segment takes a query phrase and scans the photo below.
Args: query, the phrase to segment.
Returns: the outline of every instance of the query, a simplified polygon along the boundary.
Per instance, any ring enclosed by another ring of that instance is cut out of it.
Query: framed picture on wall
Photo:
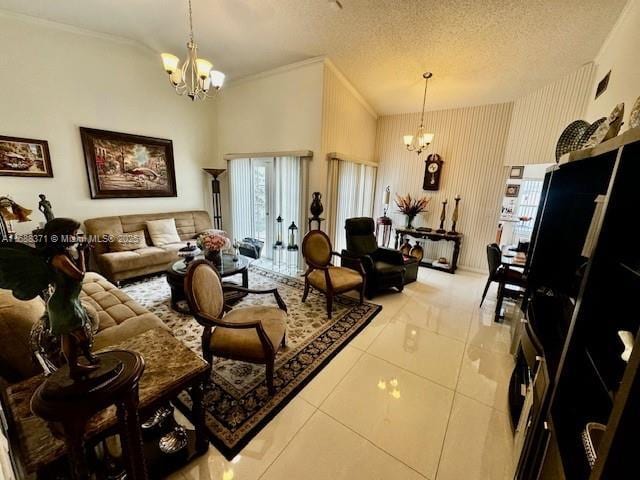
[[[171,197],[177,196],[172,140],[164,139],[80,127],[91,197],[92,199],[117,198]]]
[[[524,166],[512,166],[510,170],[509,178],[512,179],[522,179],[524,175]]]
[[[507,197],[518,197],[520,188],[520,184],[507,184],[505,195]]]
[[[43,177],[53,177],[48,142],[44,140],[40,140],[3,136],[0,135],[0,176]]]

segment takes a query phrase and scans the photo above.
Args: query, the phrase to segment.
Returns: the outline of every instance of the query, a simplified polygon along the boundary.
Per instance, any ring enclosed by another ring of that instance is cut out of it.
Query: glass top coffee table
[[[190,313],[187,307],[182,306],[179,302],[186,300],[184,289],[184,280],[188,266],[183,259],[175,262],[168,267],[166,271],[166,277],[171,289],[171,307],[178,312],[187,314]],[[232,254],[221,254],[222,261],[220,266],[216,267],[222,278],[230,277],[236,275],[242,275],[242,287],[248,288],[248,269],[251,259],[242,255],[238,255],[235,262]],[[246,296],[245,292],[225,291],[225,303],[230,304],[235,303]],[[198,255],[194,260],[204,259],[204,255]],[[223,286],[231,284],[238,285],[233,282],[223,282]]]

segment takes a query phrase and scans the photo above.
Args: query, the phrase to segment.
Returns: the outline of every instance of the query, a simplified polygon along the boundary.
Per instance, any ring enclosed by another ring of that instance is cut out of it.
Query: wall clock
[[[425,172],[423,184],[423,190],[430,190],[432,191],[439,190],[441,175],[444,161],[442,159],[439,154],[430,154],[425,161]]]

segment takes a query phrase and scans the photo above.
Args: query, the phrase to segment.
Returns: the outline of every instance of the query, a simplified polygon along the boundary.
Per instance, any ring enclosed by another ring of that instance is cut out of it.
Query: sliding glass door
[[[282,225],[285,242],[287,228],[294,222],[303,233],[305,207],[308,170],[307,162],[302,157],[288,156],[280,157],[252,158],[241,158],[228,161],[231,206],[232,234],[234,238],[241,239],[248,237],[264,241],[263,256],[271,258],[277,232],[276,220],[279,215],[282,219]]]
[[[274,201],[273,188],[273,173],[274,163],[272,158],[267,159],[251,159],[252,191],[252,206],[253,210],[252,229],[252,237],[264,241],[266,246],[273,244],[273,227],[271,219],[271,212],[273,208]],[[264,249],[265,256],[268,256],[268,249]]]

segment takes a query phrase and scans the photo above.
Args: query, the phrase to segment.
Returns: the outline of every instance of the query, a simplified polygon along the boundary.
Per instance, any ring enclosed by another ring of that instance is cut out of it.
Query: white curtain
[[[329,231],[333,238],[334,250],[339,251],[346,247],[346,240],[344,227],[346,219],[363,216],[373,216],[374,192],[377,171],[376,167],[368,165],[334,159],[331,163],[330,167],[329,182],[335,182],[335,187],[329,186],[329,190],[333,195],[331,208],[332,214],[331,226]]]
[[[228,162],[232,227],[231,238],[238,239],[242,239],[246,237],[251,237],[252,231],[253,209],[252,203],[253,201],[252,178],[251,160],[247,158],[245,159],[233,159]]]
[[[274,158],[272,182],[268,190],[272,198],[266,200],[270,204],[268,222],[272,222],[273,239],[268,238],[268,242],[274,243],[277,237],[278,231],[276,220],[278,216],[282,216],[283,240],[286,246],[288,239],[288,229],[292,222],[298,227],[296,243],[300,246],[302,236],[306,230],[306,217],[308,194],[308,165],[309,159],[303,157],[285,156]],[[231,212],[233,228],[233,238],[252,237],[253,212],[252,159],[246,159],[234,159],[229,161],[229,177]],[[272,245],[265,245],[264,256],[270,256]]]

